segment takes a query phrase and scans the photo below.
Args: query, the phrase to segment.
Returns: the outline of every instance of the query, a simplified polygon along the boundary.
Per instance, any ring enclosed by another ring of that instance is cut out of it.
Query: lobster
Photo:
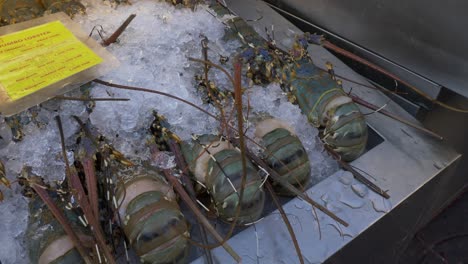
[[[188,243],[187,239],[189,236],[188,225],[176,201],[176,196],[172,189],[157,172],[146,169],[140,170],[123,172],[125,178],[124,183],[117,187],[116,192],[117,200],[120,206],[119,211],[120,218],[123,219],[123,226],[124,232],[129,240],[132,247],[140,258],[143,263],[179,263],[183,261],[187,255],[188,251]]]
[[[305,149],[298,137],[294,134],[293,130],[286,122],[272,117],[264,113],[256,113],[250,118],[255,127],[255,136],[260,142],[263,158],[267,164],[283,177],[291,184],[299,189],[304,190],[308,183],[310,178],[310,163]],[[221,91],[211,80],[207,80],[208,76],[208,70],[205,66],[205,76],[195,75],[195,79],[198,83],[197,92],[201,94],[202,101],[207,104],[223,107],[232,102],[233,95],[233,91]],[[205,36],[202,42],[202,52],[206,62],[208,58],[208,46],[203,44],[209,42]],[[279,184],[275,184],[276,193],[284,195],[295,195],[283,188]]]
[[[79,146],[75,154],[77,163],[81,163],[84,173],[93,173],[93,167],[98,168],[97,173],[107,179],[92,180],[94,177],[88,177],[86,181],[90,181],[88,192],[92,195],[97,192],[95,185],[99,182],[105,192],[100,195],[94,194],[95,197],[106,197],[111,212],[106,214],[106,218],[114,218],[114,211],[122,229],[130,244],[143,263],[170,263],[183,261],[187,255],[188,247],[187,239],[189,236],[188,225],[176,202],[176,197],[172,189],[158,172],[146,167],[135,167],[134,163],[124,157],[122,153],[116,150],[106,142],[105,138],[89,125],[85,125],[82,121],[75,117],[85,134],[79,141]],[[124,168],[114,169],[119,165],[123,164]],[[117,186],[112,186],[112,182],[118,182]],[[97,205],[93,205],[94,210],[98,210]],[[106,212],[97,212],[101,214]]]
[[[311,168],[309,159],[305,149],[298,137],[294,134],[293,129],[289,127],[286,123],[280,120],[272,118],[266,118],[256,124],[255,129],[255,137],[260,139],[260,144],[263,148],[261,153],[266,163],[288,182],[300,190],[304,191],[310,181]],[[274,182],[275,192],[280,195],[293,196],[294,194],[280,185]]]
[[[241,156],[239,151],[221,137],[214,135],[208,135],[194,136],[192,141],[182,141],[170,131],[169,125],[162,115],[155,114],[155,119],[150,127],[159,149],[168,149],[166,141],[170,138],[176,138],[180,143],[181,151],[188,165],[190,170],[195,177],[196,181],[207,187],[207,191],[210,195],[217,213],[222,219],[229,221],[233,221],[239,204],[239,191],[241,187],[242,168],[241,163]],[[260,218],[264,206],[265,198],[261,180],[257,173],[257,169],[248,161],[246,171],[247,182],[244,190],[244,194],[237,223],[242,224],[253,222]]]
[[[214,205],[220,217],[228,221],[232,221],[236,213],[236,209],[239,203],[239,191],[241,187],[242,169],[240,152],[232,146],[229,142],[218,136],[205,134],[200,136],[194,136],[192,142],[183,142],[181,145],[182,152],[192,172],[198,181],[205,185],[213,200]],[[243,224],[253,222],[260,218],[264,206],[265,196],[262,186],[262,181],[257,172],[257,170],[251,162],[247,162],[246,171],[247,180],[244,191],[238,223]]]
[[[32,173],[30,168],[23,169],[19,182],[23,187],[22,194],[30,198],[29,207],[30,212],[26,234],[28,238],[27,243],[31,262],[44,264],[47,263],[86,263],[81,254],[77,249],[72,238],[63,225],[63,219],[71,227],[78,240],[83,243],[92,241],[88,230],[81,225],[86,223],[82,217],[80,222],[78,215],[66,201],[69,200],[71,192],[63,192],[65,185],[63,182],[58,188],[53,188],[44,182],[43,178]],[[46,202],[45,196],[53,202],[56,209],[61,211],[62,221],[59,220],[59,216],[55,214]],[[42,195],[37,195],[38,187]],[[93,244],[85,243],[89,246]]]
[[[260,37],[245,21],[238,17],[230,18],[228,25],[245,44],[237,56],[245,61],[247,65],[247,77],[255,84],[267,84],[273,82],[279,83],[292,103],[297,104],[313,126],[321,129],[321,138],[326,145],[339,154],[344,161],[352,161],[361,155],[365,150],[368,134],[367,127],[364,117],[355,103],[343,90],[337,81],[328,73],[323,71],[315,66],[308,54],[307,47],[309,43],[316,43],[320,41],[320,36],[308,34],[296,37],[295,41],[290,51],[283,51],[274,45],[273,41],[267,41]],[[227,9],[219,4],[211,7],[221,17],[230,13]]]

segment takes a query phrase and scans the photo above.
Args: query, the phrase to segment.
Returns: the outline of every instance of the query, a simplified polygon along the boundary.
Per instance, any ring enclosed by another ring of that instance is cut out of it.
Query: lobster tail
[[[240,198],[240,191],[242,187],[242,160],[241,153],[226,141],[221,141],[218,136],[210,135],[203,135],[197,139],[197,143],[192,146],[186,143],[182,144],[182,150],[191,170],[199,181],[206,185],[208,191],[212,198],[215,207],[219,215],[227,221],[232,221],[235,217]],[[238,223],[243,224],[255,221],[260,218],[264,205],[265,199],[265,195],[261,185],[261,180],[254,165],[249,161],[247,161],[246,174],[246,183],[243,195],[240,213],[238,217]]]
[[[327,122],[323,134],[323,141],[327,144],[340,155],[344,161],[352,161],[361,155],[364,151],[366,146],[368,135],[367,126],[364,117],[355,104],[351,102],[336,107],[327,112]]]
[[[276,119],[266,119],[256,125],[256,137],[261,139],[261,143],[265,149],[263,155],[269,166],[275,170],[280,176],[284,178],[298,189],[304,190],[309,182],[310,178],[310,162],[306,150],[299,139],[287,125]],[[276,192],[281,195],[293,196],[296,195],[279,185],[274,185]]]
[[[355,159],[364,152],[368,135],[366,122],[362,114],[357,106],[338,85],[326,72],[319,71],[311,61],[303,59],[299,61],[298,66],[293,69],[295,77],[290,80],[290,89],[294,94],[301,109],[308,119],[310,123],[317,127],[323,128],[323,141],[339,154],[343,160],[350,161]]]
[[[117,189],[117,198],[121,206],[119,212],[121,218],[123,222],[123,229],[125,234],[129,240],[132,247],[140,258],[143,263],[178,263],[183,261],[187,254],[188,245],[187,238],[189,236],[187,223],[175,200],[175,195],[169,185],[157,173],[151,174],[147,172],[132,175],[128,181]]]
[[[233,220],[240,200],[239,194],[242,187],[242,159],[239,151],[234,149],[228,149],[217,153],[215,156],[216,161],[211,158],[208,165],[209,169],[206,180],[208,186],[211,186],[210,191],[216,206],[218,213],[229,221]],[[249,160],[247,163],[246,182],[241,205],[241,210],[238,221],[240,223],[246,223],[255,221],[260,218],[263,209],[265,197],[264,193],[260,186],[261,181],[257,174],[257,170]],[[229,179],[230,183],[226,180]]]

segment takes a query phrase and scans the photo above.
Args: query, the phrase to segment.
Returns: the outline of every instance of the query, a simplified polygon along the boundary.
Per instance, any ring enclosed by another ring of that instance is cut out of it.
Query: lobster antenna
[[[409,126],[425,133],[440,140],[443,140],[444,138],[436,133],[430,130],[399,117],[395,115],[390,112],[383,109],[389,102],[388,102],[381,107],[376,106],[352,94],[349,94],[350,98],[352,98],[354,102],[355,102],[361,105],[374,111],[370,113],[377,113],[377,112],[395,120]]]
[[[90,223],[93,232],[97,241],[96,248],[96,252],[98,253],[98,257],[100,257],[99,248],[101,248],[108,262],[112,264],[116,263],[114,258],[112,254],[106,244],[103,232],[98,222],[97,215],[94,215],[93,210],[90,204],[89,199],[85,193],[83,186],[80,181],[77,174],[72,172],[69,166],[69,162],[66,153],[64,137],[60,116],[56,116],[56,120],[59,127],[61,141],[62,143],[62,152],[66,165],[67,178],[69,179],[70,187],[75,189],[80,194],[77,199],[79,204],[83,211],[85,217]]]
[[[221,125],[221,132],[224,128],[225,118],[225,113],[220,101],[219,103],[217,99],[216,99],[211,90],[208,77],[208,74],[210,66],[208,63],[204,63],[204,81],[205,85],[208,95],[215,104],[218,109],[220,113]],[[210,62],[208,56],[208,45],[209,41],[207,37],[205,35],[204,37],[201,41],[202,50],[202,54],[204,61],[209,62]]]
[[[196,197],[196,193],[190,180],[185,172],[188,167],[183,157],[179,146],[177,141],[180,141],[179,137],[171,132],[169,124],[163,123],[164,117],[158,114],[156,110],[154,110],[153,113],[155,119],[151,125],[150,129],[154,139],[155,140],[150,147],[152,153],[162,149],[169,150],[174,154],[176,163],[179,168],[184,170],[179,170],[181,182],[185,187],[188,193],[191,200],[196,202],[205,209],[209,211]],[[203,247],[202,246],[207,262],[210,264],[214,264],[213,257],[211,251],[207,248],[208,242],[207,233],[206,229],[204,225],[198,225],[202,241]],[[156,139],[159,137],[162,139],[163,146],[160,146],[160,141]],[[168,135],[167,137],[163,136],[165,131]],[[177,140],[173,139],[177,137]]]
[[[131,14],[116,31],[107,39],[103,39],[102,45],[105,47],[110,45],[111,44],[116,42],[118,38],[128,26],[136,16],[136,14]]]
[[[266,187],[273,201],[277,207],[286,226],[291,237],[298,257],[301,264],[304,264],[304,261],[302,253],[298,242],[295,233],[289,220],[282,206],[279,202],[277,197],[270,182],[266,182]]]
[[[468,109],[464,109],[457,107],[451,106],[431,97],[425,93],[420,89],[403,80],[394,74],[371,62],[348,51],[341,48],[330,42],[326,40],[322,40],[320,44],[324,47],[329,49],[353,60],[374,70],[379,72],[388,77],[398,82],[403,84],[409,88],[422,97],[431,102],[449,110],[462,113],[468,113]],[[267,3],[270,7],[292,16],[306,23],[311,23],[307,21],[275,6],[271,4]]]
[[[166,169],[167,170],[163,170],[165,178],[170,182],[179,194],[183,200],[192,211],[195,215],[198,221],[207,228],[207,229],[219,243],[211,246],[207,245],[202,245],[197,242],[187,238],[190,242],[200,247],[205,247],[211,249],[221,246],[239,263],[241,262],[241,258],[231,247],[226,241],[227,241],[229,237],[223,239],[218,233],[215,228],[211,225],[207,218],[201,213],[196,204],[192,201],[187,193],[183,187],[180,183],[177,178],[174,177],[170,171]]]
[[[90,101],[128,101],[131,99],[125,98],[84,98],[78,97],[60,96],[55,96],[54,99],[62,100],[81,101],[85,101],[83,102]]]

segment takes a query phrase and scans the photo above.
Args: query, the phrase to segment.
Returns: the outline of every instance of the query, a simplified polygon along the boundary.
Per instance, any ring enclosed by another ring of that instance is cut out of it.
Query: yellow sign
[[[6,35],[0,37],[0,85],[6,91],[8,95],[13,101],[19,99],[43,88],[96,65],[104,61],[84,44],[79,40],[59,21],[55,21],[49,23]]]

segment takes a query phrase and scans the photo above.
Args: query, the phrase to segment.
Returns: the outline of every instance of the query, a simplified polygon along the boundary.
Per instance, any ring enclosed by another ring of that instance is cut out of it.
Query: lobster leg
[[[277,207],[290,234],[300,262],[302,264],[304,264],[304,261],[301,250],[296,237],[295,233],[289,220],[281,204],[280,204],[272,186],[269,182],[266,182],[266,187],[273,201]]]

